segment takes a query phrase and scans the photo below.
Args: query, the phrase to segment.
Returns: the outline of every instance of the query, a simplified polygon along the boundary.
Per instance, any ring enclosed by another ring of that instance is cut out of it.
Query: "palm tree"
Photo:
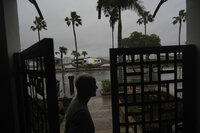
[[[153,14],[153,18],[155,18],[156,15],[162,4],[163,4],[168,0],[160,0],[160,1],[155,10]]]
[[[85,51],[81,51],[83,52],[81,53],[84,57],[84,59],[86,55],[87,55],[89,54]]]
[[[29,27],[34,31],[37,30],[38,32],[38,38],[40,42],[40,32],[42,29],[47,30],[47,25],[45,21],[46,20],[41,19],[41,18],[36,16],[34,22],[33,20],[34,26]]]
[[[108,9],[107,12],[105,12],[106,17],[110,17],[109,22],[110,22],[110,26],[112,29],[112,48],[114,48],[114,28],[115,24],[117,21],[119,16],[118,13],[118,9],[116,8],[110,8],[112,9]]]
[[[171,18],[174,19],[173,23],[174,25],[178,23],[179,23],[179,32],[178,43],[180,47],[180,40],[181,32],[182,22],[185,22],[186,20],[186,13],[184,9],[183,9],[179,11],[179,15],[175,17]]]
[[[76,56],[80,57],[81,55],[78,51],[76,55]]]
[[[118,48],[121,48],[122,46],[122,42],[121,44],[122,38],[122,28],[121,11],[124,10],[131,9],[135,10],[138,14],[141,14],[143,11],[144,7],[142,5],[140,0],[102,0],[98,2],[98,4],[97,8],[100,12],[101,8],[104,12],[104,13],[110,10],[110,8],[117,8],[118,14]]]
[[[152,15],[151,15],[149,11],[144,11],[141,17],[142,18],[139,18],[137,22],[140,26],[140,24],[144,24],[145,36],[147,32],[146,31],[146,26],[148,23],[149,22],[153,22],[153,20],[154,20]]]
[[[113,9],[111,8],[116,8],[118,12],[118,48],[122,48],[123,47],[122,44],[122,26],[121,11],[123,10],[132,9],[138,13],[139,14],[141,14],[143,11],[144,7],[142,5],[140,0],[99,0],[97,8],[99,12],[100,11],[103,10],[104,12],[104,13],[110,10],[110,8]],[[122,69],[119,69],[119,77],[120,79],[118,80],[122,81]],[[120,61],[122,61],[122,58],[119,58]]]
[[[64,97],[65,95],[65,89],[64,76],[64,68],[63,59],[63,55],[66,55],[67,54],[67,50],[69,50],[63,46],[59,47],[59,52],[55,52],[55,54],[60,54],[61,61],[62,71],[62,77],[63,83]]]
[[[137,22],[139,25],[142,24],[144,24],[145,40],[144,43],[145,47],[147,44],[146,39],[147,41],[147,34],[146,27],[148,23],[149,22],[153,22],[153,20],[154,20],[152,15],[151,15],[149,11],[144,11],[141,16],[142,17],[138,19]],[[146,58],[148,61],[149,57],[149,54],[146,54]]]
[[[71,13],[71,18],[66,17],[65,20],[67,25],[70,26],[72,22],[72,24],[73,30],[75,42],[76,53],[78,52],[77,41],[76,37],[75,26],[78,27],[80,25],[82,25],[82,21],[79,15],[76,15],[78,14],[74,11],[72,12]],[[76,66],[76,70],[78,70],[78,56],[76,55],[76,63],[77,61]]]
[[[71,56],[72,54],[74,56],[74,60],[75,62],[76,52],[75,50],[71,52]]]

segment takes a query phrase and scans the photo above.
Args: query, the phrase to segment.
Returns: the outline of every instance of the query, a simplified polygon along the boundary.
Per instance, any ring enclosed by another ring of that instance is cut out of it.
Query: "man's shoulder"
[[[89,110],[88,112],[87,106],[86,106],[82,104],[79,104],[81,103],[76,100],[73,100],[69,106],[67,110],[67,115],[72,115],[72,117],[75,113],[77,116],[77,112],[79,114],[88,114]]]
[[[87,106],[83,104],[79,101],[75,99],[75,100],[72,101],[69,106],[69,110],[72,109],[78,110],[82,110],[87,109]]]

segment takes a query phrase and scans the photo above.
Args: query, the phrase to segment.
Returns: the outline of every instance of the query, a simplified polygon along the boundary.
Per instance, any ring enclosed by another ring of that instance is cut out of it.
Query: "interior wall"
[[[196,65],[197,71],[197,75],[193,75],[196,76],[196,92],[194,92],[196,100],[195,99],[196,111],[195,109],[196,115],[195,115],[196,117],[197,115],[195,124],[196,123],[195,127],[197,128],[196,131],[198,133],[200,133],[200,98],[200,81],[199,83],[200,75],[200,40],[200,1],[198,0],[187,0],[186,6],[187,10],[187,44],[195,44],[197,49],[197,56],[196,60],[197,66]],[[189,111],[188,113],[190,113]]]
[[[13,58],[13,54],[20,51],[20,47],[19,28],[18,22],[17,7],[17,0],[1,0],[0,3],[0,53],[1,65],[0,69],[1,73],[1,82],[0,80],[1,88],[1,111],[4,111],[0,114],[4,116],[1,117],[1,123],[3,123],[1,131],[16,133],[20,133],[19,125],[19,121],[17,103],[16,89],[14,77],[15,77],[14,72]]]

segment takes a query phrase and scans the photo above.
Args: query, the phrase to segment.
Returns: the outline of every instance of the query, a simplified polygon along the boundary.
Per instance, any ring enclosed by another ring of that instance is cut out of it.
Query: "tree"
[[[160,39],[158,35],[154,34],[149,35],[145,35],[140,32],[136,32],[136,31],[132,33],[131,34],[128,38],[124,38],[122,41],[123,47],[130,48],[141,47],[156,46],[161,46],[160,41]],[[146,41],[146,46],[145,44]]]
[[[80,57],[81,55],[78,51],[76,55],[76,56]]]
[[[152,15],[151,15],[149,11],[144,11],[141,16],[142,17],[138,19],[137,22],[140,26],[140,24],[144,24],[144,26],[145,36],[147,34],[146,30],[146,26],[148,23],[149,22],[153,22],[153,20],[154,20]]]
[[[113,7],[109,8],[108,8],[105,13],[106,18],[107,17],[111,17],[109,19],[110,26],[112,30],[112,48],[114,48],[114,28],[115,24],[118,20],[119,15],[118,14],[118,9],[115,7],[111,8]]]
[[[110,7],[112,10],[112,8],[116,8],[118,12],[118,48],[122,48],[122,26],[121,11],[123,10],[132,9],[138,13],[138,15],[139,13],[140,15],[144,8],[142,5],[140,0],[99,0],[98,7],[97,5],[98,11],[99,11],[103,10],[104,12],[104,13],[108,11],[109,11]],[[122,81],[122,69],[119,69],[119,77],[120,79],[118,80]],[[123,58],[119,58],[120,62],[122,59]]]
[[[37,30],[38,32],[38,38],[40,42],[40,32],[42,29],[47,30],[47,25],[45,21],[46,20],[41,19],[41,18],[36,16],[34,22],[33,20],[34,25],[30,27],[33,31]]]
[[[181,32],[182,22],[185,22],[186,20],[186,13],[184,9],[179,11],[179,15],[175,17],[171,18],[174,19],[173,23],[174,25],[178,23],[179,23],[179,30],[178,41],[179,47],[180,45],[180,40]]]
[[[132,33],[131,34],[128,38],[124,38],[122,41],[123,48],[124,47],[129,48],[142,47],[157,46],[161,46],[160,41],[160,39],[158,35],[154,34],[149,35],[145,35],[140,32],[136,32],[136,31]],[[146,58],[148,61],[149,57],[149,54],[146,54]]]
[[[75,56],[74,57],[74,61],[76,56],[76,51],[75,50],[71,52],[71,55]]]
[[[85,51],[81,51],[83,52],[81,53],[84,57],[84,59],[86,55],[87,55],[89,54]]]
[[[65,89],[64,76],[64,68],[63,59],[63,55],[66,55],[67,54],[67,50],[69,50],[63,46],[59,47],[59,52],[55,52],[55,54],[60,54],[61,61],[62,71],[62,77],[63,83],[64,97],[65,95]]]
[[[80,25],[82,25],[82,21],[79,15],[76,15],[78,14],[74,11],[72,12],[71,13],[71,18],[66,17],[65,20],[67,25],[70,26],[72,22],[73,31],[74,35],[75,44],[76,54],[78,52],[77,40],[76,37],[75,26],[78,27]],[[76,70],[78,70],[78,56],[76,55],[76,63],[77,61],[76,66]]]
[[[141,41],[143,37],[142,33],[140,32],[136,32],[136,31],[132,33],[131,33],[129,37],[128,38],[124,38],[122,41],[123,48],[124,47],[129,48],[140,47],[144,47],[144,43]]]
[[[109,11],[110,9],[115,8],[117,9],[118,13],[118,48],[121,48],[122,46],[121,42],[122,40],[122,28],[121,11],[123,10],[132,9],[138,13],[139,14],[141,14],[143,11],[144,7],[142,5],[140,0],[101,0],[98,4],[97,8],[99,9],[97,10],[103,10],[104,12],[104,13]]]
[[[66,55],[67,54],[67,50],[68,50],[66,47],[62,46],[60,47],[59,48],[59,52],[55,52],[56,54],[60,54],[61,60],[63,60],[63,55]]]
[[[153,18],[155,18],[156,15],[162,4],[163,4],[168,0],[160,0],[160,1],[155,10],[153,14]]]

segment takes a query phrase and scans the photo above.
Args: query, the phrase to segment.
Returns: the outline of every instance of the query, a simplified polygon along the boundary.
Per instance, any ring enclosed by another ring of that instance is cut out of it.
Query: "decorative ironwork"
[[[43,40],[35,44],[29,48],[20,53],[22,73],[23,75],[23,84],[24,102],[26,119],[25,122],[27,128],[26,131],[28,133],[59,133],[58,109],[57,98],[56,82],[55,75],[54,54],[53,45],[53,40],[51,39],[43,39]]]
[[[183,131],[183,91],[188,84],[186,82],[192,83],[191,80],[187,78],[188,63],[193,62],[187,57],[191,56],[193,58],[192,52],[187,52],[192,50],[193,46],[167,46],[163,47],[136,48],[130,49],[110,49],[111,73],[112,95],[113,121],[113,133],[173,133],[171,132],[179,133]]]

